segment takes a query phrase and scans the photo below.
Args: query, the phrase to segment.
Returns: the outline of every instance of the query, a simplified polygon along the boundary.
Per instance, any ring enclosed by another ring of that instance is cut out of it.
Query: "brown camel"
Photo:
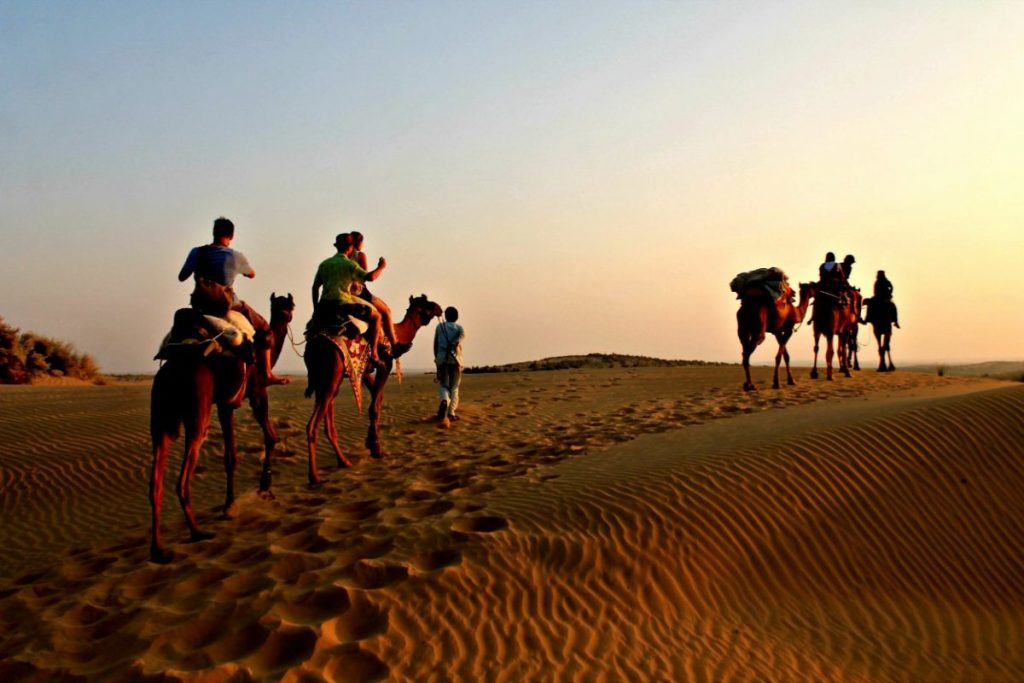
[[[896,369],[892,361],[891,352],[891,340],[893,332],[893,316],[894,308],[890,300],[870,298],[864,301],[868,308],[868,313],[866,318],[863,322],[871,324],[876,341],[879,355],[879,363],[878,372],[894,371]],[[886,356],[888,356],[888,366],[886,362]]]
[[[780,389],[779,370],[781,359],[785,360],[788,386],[795,384],[790,368],[790,360],[786,345],[793,333],[796,325],[803,321],[808,307],[810,285],[799,284],[800,298],[797,306],[788,301],[775,302],[761,287],[752,287],[741,293],[741,305],[737,314],[738,334],[742,347],[742,362],[746,377],[743,390],[756,392],[756,386],[751,379],[749,359],[756,347],[764,341],[766,333],[773,333],[778,343],[772,388]]]
[[[846,363],[845,335],[848,323],[847,303],[837,294],[821,288],[820,283],[813,283],[811,287],[811,294],[814,300],[812,316],[812,324],[814,339],[814,363],[810,375],[810,379],[818,379],[817,365],[820,346],[820,337],[825,336],[827,345],[825,357],[826,363],[826,379],[831,382],[833,371],[833,355],[837,358],[840,372],[849,377],[849,369]],[[836,339],[835,346],[832,338]]]
[[[859,289],[851,288],[848,292],[848,302],[843,311],[841,323],[840,344],[844,357],[845,367],[849,369],[860,371],[858,352],[859,348],[858,341],[859,327],[863,305],[863,297]]]
[[[316,464],[316,442],[319,423],[323,420],[325,433],[336,455],[338,467],[350,467],[351,463],[340,449],[334,418],[334,401],[346,375],[346,366],[340,350],[334,342],[322,335],[315,335],[309,338],[304,359],[307,367],[309,384],[305,393],[306,397],[315,396],[315,405],[306,430],[309,455],[308,478],[310,485],[319,486],[320,478]],[[379,420],[383,402],[384,388],[393,368],[395,360],[409,350],[419,329],[443,314],[440,306],[422,296],[409,298],[409,306],[402,321],[395,325],[397,343],[390,352],[381,345],[379,366],[368,363],[361,379],[370,391],[369,426],[365,444],[374,459],[384,456],[380,446]]]
[[[253,372],[254,364],[236,356],[217,353],[204,354],[199,346],[186,353],[173,356],[164,363],[155,376],[151,394],[151,432],[153,444],[153,466],[150,485],[150,500],[152,508],[152,534],[150,556],[152,562],[167,563],[174,557],[164,548],[161,539],[160,518],[163,496],[163,480],[171,443],[178,438],[183,423],[185,432],[185,454],[177,486],[177,492],[193,542],[209,539],[211,535],[199,530],[191,504],[191,480],[198,462],[200,449],[207,436],[212,409],[216,405],[225,443],[226,494],[224,512],[229,517],[235,497],[234,476],[237,460],[233,420],[234,412],[246,397],[264,434],[265,455],[259,490],[269,493],[271,474],[271,453],[279,438],[270,420],[266,381],[261,372]],[[278,360],[294,308],[294,302],[290,294],[284,297],[271,296],[272,364]],[[201,315],[190,309],[182,309],[177,316],[192,317],[192,325],[202,327]]]

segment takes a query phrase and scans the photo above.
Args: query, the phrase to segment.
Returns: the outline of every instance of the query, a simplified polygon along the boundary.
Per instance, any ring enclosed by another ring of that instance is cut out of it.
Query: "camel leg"
[[[190,542],[197,542],[213,538],[212,534],[201,531],[197,523],[192,506],[191,497],[191,481],[198,463],[201,446],[205,439],[205,430],[186,433],[186,452],[178,482],[177,493],[190,533]]]
[[[371,399],[369,407],[369,426],[365,445],[369,449],[371,458],[378,459],[387,455],[381,451],[379,433],[379,420],[383,404],[384,388],[391,372],[392,364],[389,360],[375,370],[371,391]]]
[[[306,431],[308,450],[308,482],[310,486],[319,486],[321,483],[316,464],[316,450],[317,430],[327,407],[328,401],[325,395],[321,390],[317,390],[315,396],[315,404],[313,412],[307,425]]]
[[[781,389],[779,379],[779,370],[784,350],[784,345],[780,342],[775,358],[775,364],[774,371],[772,389]]]
[[[888,371],[891,372],[897,370],[892,360],[891,351],[891,332],[885,336],[885,351],[888,357]]]
[[[344,454],[340,448],[335,422],[334,397],[329,402],[324,416],[325,428],[325,434],[335,453],[337,458],[337,464],[339,468],[347,468],[352,467],[352,464]]]
[[[261,389],[254,389],[250,398],[250,406],[255,418],[263,431],[265,451],[259,486],[260,493],[269,494],[272,484],[272,475],[273,453],[275,447],[280,440],[269,416],[269,402],[265,387]]]
[[[756,391],[756,386],[753,382],[751,377],[749,360],[755,348],[755,346],[749,343],[743,343],[742,363],[745,373],[746,380],[743,386],[745,391]]]
[[[237,465],[237,449],[234,428],[234,409],[226,404],[218,404],[217,409],[219,421],[223,435],[225,448],[224,455],[224,462],[226,477],[226,494],[224,506],[224,517],[230,518],[230,511],[235,499],[235,473]]]
[[[833,381],[832,371],[833,373],[833,360],[834,354],[833,339],[832,335],[826,335],[826,340],[827,344],[825,356],[826,366],[826,381]]]
[[[166,564],[172,560],[173,554],[163,548],[160,525],[160,518],[163,499],[163,482],[171,439],[166,433],[154,438],[153,463],[150,485],[150,499],[152,511],[152,532],[150,552],[150,561],[161,564]]]
[[[818,356],[820,345],[820,334],[816,330],[814,333],[814,359],[811,373],[810,374],[810,378],[815,380],[819,377],[817,368]]]
[[[795,380],[791,372],[790,361],[790,355],[787,348],[783,348],[783,358],[784,358],[787,376],[787,385],[792,386],[796,384]]]
[[[885,372],[887,369],[885,359],[885,343],[882,341],[884,336],[877,332],[875,332],[876,345],[878,350],[879,358],[879,365],[876,372]]]

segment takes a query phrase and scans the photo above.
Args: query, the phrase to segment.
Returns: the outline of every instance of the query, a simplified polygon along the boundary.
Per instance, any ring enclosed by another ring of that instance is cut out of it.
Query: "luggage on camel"
[[[154,359],[165,360],[187,356],[199,358],[215,354],[230,354],[247,362],[254,362],[253,345],[255,331],[251,324],[242,314],[236,311],[228,311],[224,318],[206,315],[193,308],[183,308],[176,311],[171,331],[164,338]]]
[[[773,301],[780,302],[793,299],[794,293],[788,282],[788,278],[782,270],[776,267],[754,269],[756,270],[740,273],[730,282],[730,289],[737,294],[737,300],[745,295],[749,296],[754,295],[767,294]]]

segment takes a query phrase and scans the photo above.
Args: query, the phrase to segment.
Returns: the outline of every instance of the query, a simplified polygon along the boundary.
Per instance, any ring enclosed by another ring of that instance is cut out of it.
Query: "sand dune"
[[[203,451],[207,469],[196,493],[201,520],[217,535],[211,542],[173,545],[179,560],[166,568],[146,563],[148,449],[146,388],[32,388],[0,391],[0,541],[5,547],[0,585],[0,680],[80,676],[91,679],[288,680],[1019,680],[1024,667],[1019,639],[1024,631],[1024,557],[1018,549],[1024,518],[1024,386],[899,372],[744,395],[737,368],[678,368],[467,377],[464,420],[447,433],[424,421],[434,405],[428,378],[411,378],[389,395],[384,434],[391,458],[328,474],[324,488],[310,491],[304,484],[303,427],[309,404],[300,398],[301,384],[273,391],[274,415],[286,439],[277,473],[275,501],[255,496],[259,446],[255,424],[241,419],[241,497],[234,520],[218,519],[224,479],[214,443]],[[362,419],[345,408],[338,412],[343,448],[361,456]],[[179,511],[168,501],[164,527],[170,543],[185,537]]]

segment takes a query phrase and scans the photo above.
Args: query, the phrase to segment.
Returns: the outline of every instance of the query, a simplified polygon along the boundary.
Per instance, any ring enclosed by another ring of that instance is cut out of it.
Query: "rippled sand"
[[[164,530],[178,560],[168,567],[148,564],[148,386],[0,388],[0,661],[0,680],[185,678],[207,680],[675,680],[1020,681],[1024,668],[1020,639],[1024,629],[1024,385],[907,373],[863,373],[828,384],[799,378],[797,387],[744,395],[738,367],[551,372],[466,377],[463,420],[446,432],[427,421],[436,406],[431,379],[420,376],[389,387],[383,434],[390,458],[371,462],[361,447],[365,423],[342,394],[338,416],[343,448],[358,461],[353,470],[336,470],[320,448],[324,488],[305,488],[304,425],[312,404],[300,397],[304,382],[272,390],[272,414],[283,436],[273,502],[255,495],[261,450],[258,428],[240,412],[240,500],[233,519],[222,519],[223,476],[216,428],[203,455],[204,468],[194,496],[201,521],[216,539],[190,546],[173,493],[165,503]]]

